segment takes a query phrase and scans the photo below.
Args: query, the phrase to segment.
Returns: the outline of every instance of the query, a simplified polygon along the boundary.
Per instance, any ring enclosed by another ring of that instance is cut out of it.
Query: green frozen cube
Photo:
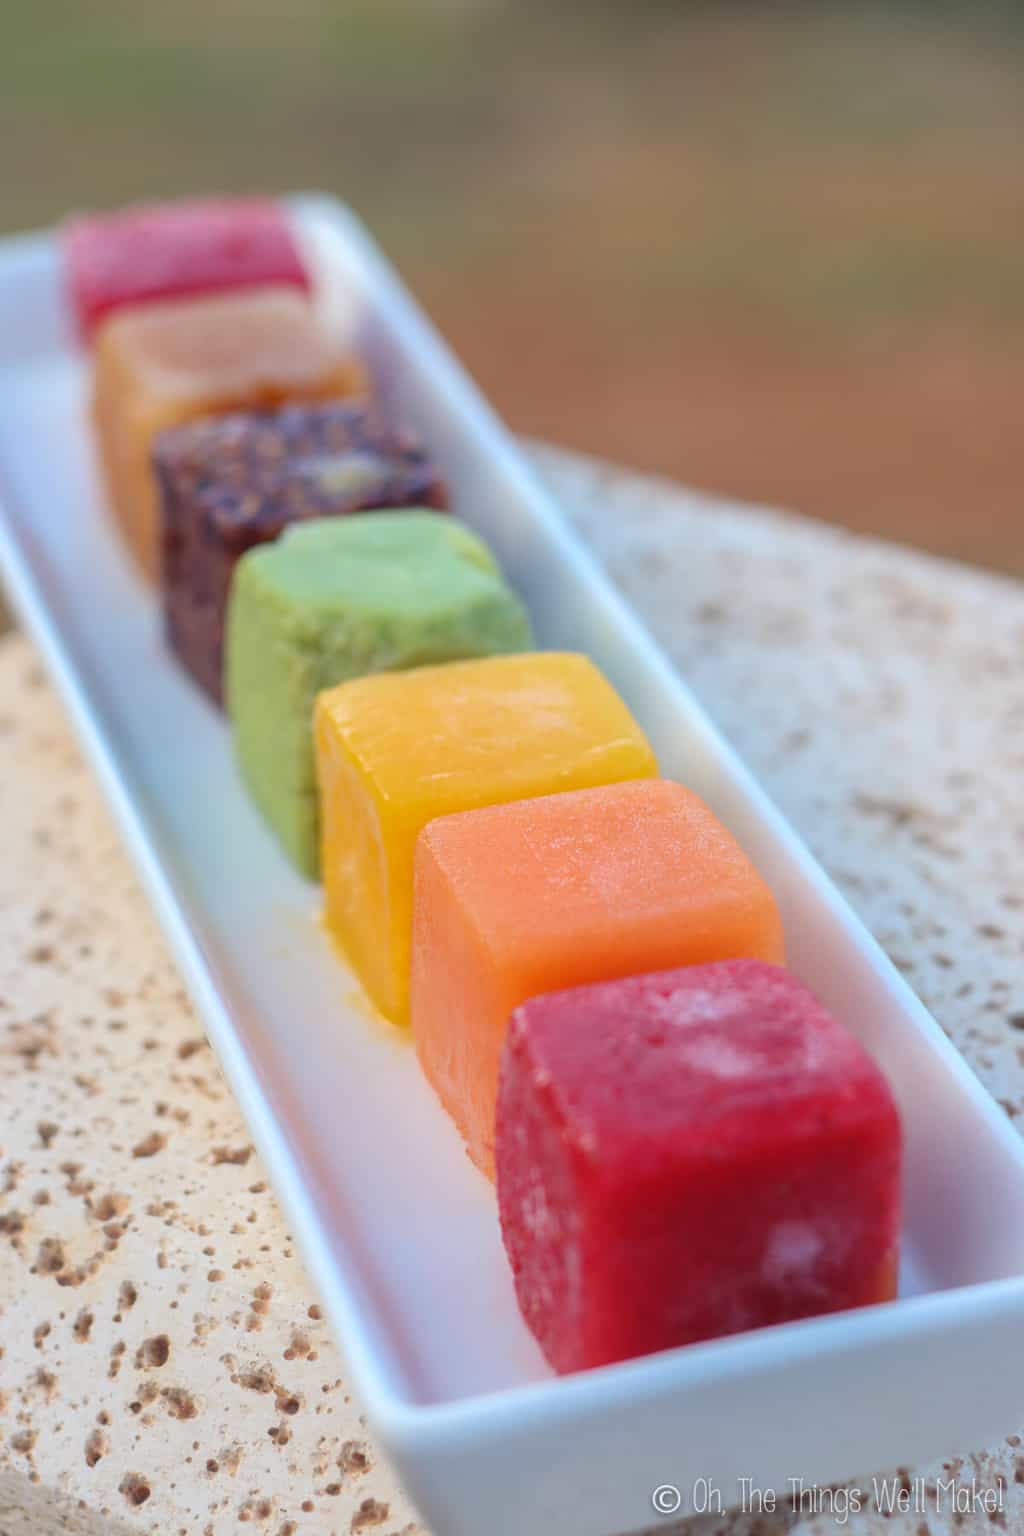
[[[252,549],[237,563],[229,600],[226,639],[226,695],[240,769],[255,802],[299,869],[314,879],[319,871],[318,813],[312,733],[313,704],[319,691],[362,675],[531,648],[530,624],[522,603],[504,581],[490,552],[477,536],[453,518],[423,509],[323,519],[289,528],[278,542]]]

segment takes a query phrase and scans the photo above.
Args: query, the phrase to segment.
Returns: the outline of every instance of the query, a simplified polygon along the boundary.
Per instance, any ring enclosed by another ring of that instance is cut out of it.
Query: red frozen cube
[[[521,1311],[554,1369],[567,1372],[766,1325],[891,1299],[895,1293],[900,1217],[901,1121],[887,1081],[859,1043],[784,969],[757,961],[737,960],[660,972],[538,996],[514,1011],[502,1061],[497,1118],[497,1184],[502,1228]]]
[[[220,199],[139,206],[111,214],[80,216],[69,221],[64,238],[71,302],[80,332],[87,340],[103,317],[125,306],[212,293],[251,286],[286,285],[309,291],[309,278],[281,206],[272,201],[259,199]]]

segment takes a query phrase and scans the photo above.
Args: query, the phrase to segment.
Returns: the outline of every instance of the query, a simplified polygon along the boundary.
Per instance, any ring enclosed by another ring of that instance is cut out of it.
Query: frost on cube
[[[497,1115],[497,1179],[502,1229],[522,1313],[553,1367],[563,1373],[776,1323],[887,1300],[895,1294],[900,1218],[901,1133],[897,1108],[883,1075],[858,1043],[789,972],[744,959],[657,973],[536,997],[513,1014],[502,1064]]]

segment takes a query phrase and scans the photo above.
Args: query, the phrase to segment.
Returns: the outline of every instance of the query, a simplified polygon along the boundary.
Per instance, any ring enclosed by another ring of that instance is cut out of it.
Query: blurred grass
[[[1019,6],[991,3],[666,4],[666,0],[579,4],[294,0],[185,0],[147,7],[121,0],[0,0],[0,229],[48,223],[68,209],[192,191],[327,187],[355,204],[516,427],[740,495],[790,502],[803,510],[1024,572],[1024,541],[1016,535],[1024,477],[1018,422],[1024,382],[1024,180],[1019,171],[1024,131],[1024,35]]]

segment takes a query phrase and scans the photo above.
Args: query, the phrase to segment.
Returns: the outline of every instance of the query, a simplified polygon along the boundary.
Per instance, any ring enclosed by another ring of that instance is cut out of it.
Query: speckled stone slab
[[[0,645],[0,847],[0,1535],[259,1532],[266,1536],[411,1536],[423,1529],[370,1440],[239,1115],[220,1077],[89,772],[26,641]],[[784,516],[726,505],[543,449],[535,457],[571,515],[706,704],[1011,1116],[1024,1112],[1024,894],[1017,871],[1024,841],[1024,588]],[[924,1508],[886,1519],[873,1509],[869,1468],[861,1508],[841,1527],[825,1513],[711,1517],[651,1529],[697,1536],[835,1535],[938,1536],[1024,1527],[1024,1427],[1007,1424],[1002,1444],[925,1470]],[[956,1515],[935,1493],[936,1476],[1002,1490],[1003,1512]]]

